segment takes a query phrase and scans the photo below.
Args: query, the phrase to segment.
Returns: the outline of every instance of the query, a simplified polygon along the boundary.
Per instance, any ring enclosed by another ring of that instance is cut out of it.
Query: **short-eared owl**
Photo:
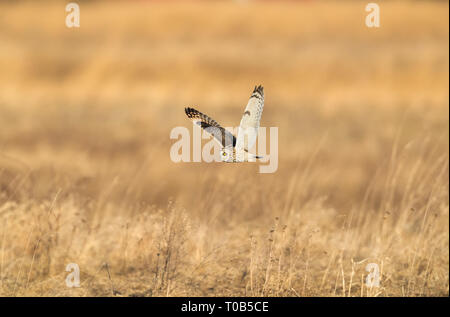
[[[261,117],[264,105],[264,91],[262,86],[256,86],[253,91],[245,110],[239,126],[237,138],[233,134],[222,127],[213,119],[193,108],[185,108],[186,115],[197,125],[213,136],[220,144],[222,148],[221,153],[221,160],[224,162],[244,162],[262,157],[247,153],[255,144]]]

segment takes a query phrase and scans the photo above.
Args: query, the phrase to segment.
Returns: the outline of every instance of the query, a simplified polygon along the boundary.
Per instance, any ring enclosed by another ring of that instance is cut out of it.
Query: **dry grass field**
[[[381,1],[381,28],[371,30],[364,25],[366,2],[360,1],[273,1],[158,2],[154,1],[80,1],[81,28],[65,28],[65,1],[4,1],[0,3],[0,296],[449,296],[449,28],[448,3],[444,1]],[[266,99],[261,125],[279,127],[279,168],[274,174],[259,174],[258,164],[173,163],[169,157],[171,128],[178,126],[193,128],[184,113],[184,106],[194,106],[229,126],[236,126],[255,84],[265,85]],[[80,265],[81,288],[68,288],[65,282],[69,262]],[[365,285],[368,263],[379,264],[381,279],[379,288]]]

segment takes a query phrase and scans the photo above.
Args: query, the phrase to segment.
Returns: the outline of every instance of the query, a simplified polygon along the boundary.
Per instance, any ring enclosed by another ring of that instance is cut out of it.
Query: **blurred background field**
[[[381,27],[373,30],[365,27],[365,1],[80,1],[81,28],[70,29],[65,27],[65,1],[0,1],[0,296],[449,296],[449,201],[448,197],[449,123],[449,31],[448,1],[380,1]],[[174,163],[169,158],[171,128],[178,126],[193,127],[184,114],[184,106],[193,106],[219,120],[223,126],[236,126],[252,89],[257,83],[265,86],[266,100],[261,126],[279,126],[279,168],[275,174],[258,174],[258,164]],[[81,288],[66,288],[66,265],[72,262],[81,266]],[[377,263],[381,270],[381,287],[368,288],[365,283],[367,263]]]

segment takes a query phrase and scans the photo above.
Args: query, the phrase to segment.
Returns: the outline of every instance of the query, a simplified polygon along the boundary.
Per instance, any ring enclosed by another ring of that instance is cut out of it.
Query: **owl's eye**
[[[222,152],[222,155],[225,156],[227,155],[226,152]]]

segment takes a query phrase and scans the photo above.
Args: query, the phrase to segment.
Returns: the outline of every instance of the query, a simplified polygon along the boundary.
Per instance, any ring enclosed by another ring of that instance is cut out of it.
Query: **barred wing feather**
[[[215,138],[216,141],[223,147],[234,147],[236,144],[236,139],[232,133],[222,127],[214,120],[208,116],[193,108],[185,108],[185,113],[193,122]]]
[[[242,118],[239,126],[236,144],[236,151],[248,151],[255,145],[259,127],[264,105],[264,90],[262,86],[256,86],[254,89],[246,107]]]

